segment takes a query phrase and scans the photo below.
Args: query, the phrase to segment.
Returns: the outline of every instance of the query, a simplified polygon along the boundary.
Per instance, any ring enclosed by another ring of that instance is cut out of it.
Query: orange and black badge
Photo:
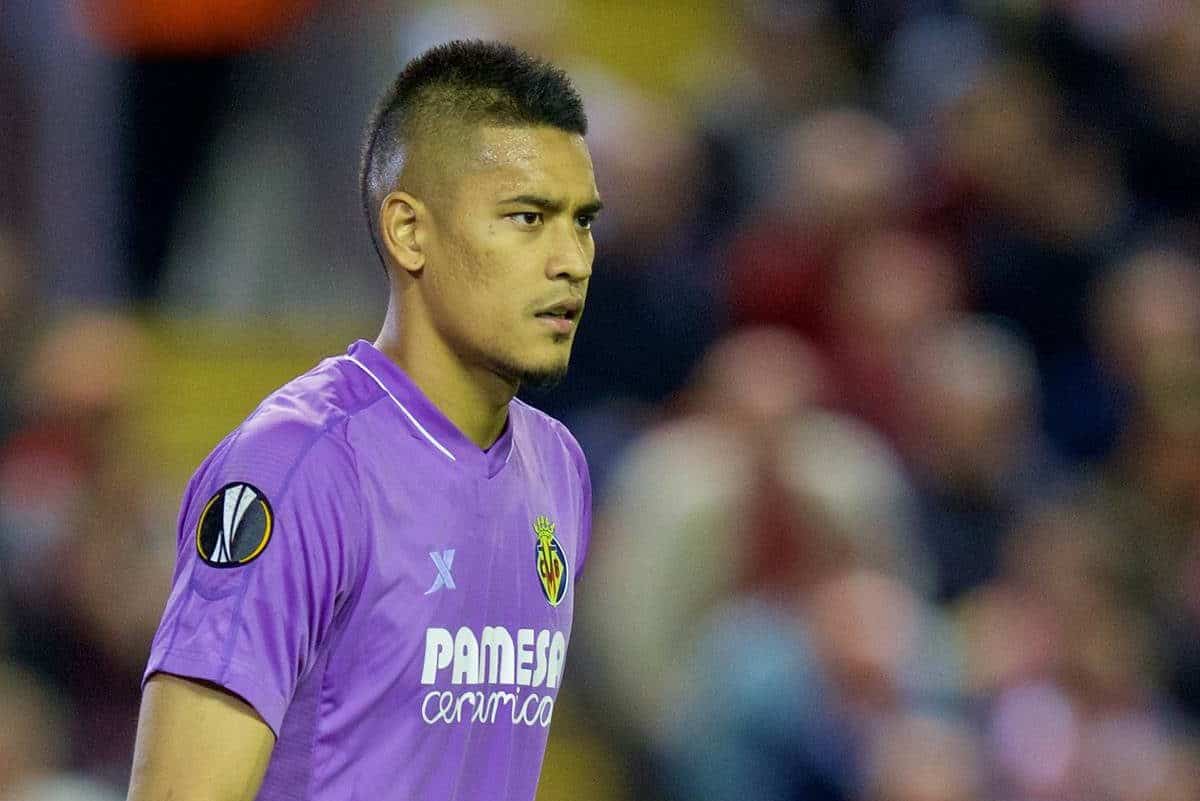
[[[253,485],[238,482],[226,485],[210,498],[200,516],[196,529],[196,545],[199,556],[208,565],[219,568],[239,567],[252,561],[262,553],[270,539],[273,526],[273,513],[266,496]]]
[[[568,582],[568,569],[566,555],[555,537],[555,526],[546,516],[538,516],[534,522],[533,527],[538,540],[535,549],[535,563],[538,577],[544,596],[553,607],[559,605],[565,595]]]

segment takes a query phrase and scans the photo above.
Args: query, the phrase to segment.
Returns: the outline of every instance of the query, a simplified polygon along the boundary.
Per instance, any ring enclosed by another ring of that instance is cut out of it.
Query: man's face
[[[434,328],[453,353],[471,367],[482,367],[510,381],[540,383],[555,381],[565,373],[588,286],[594,254],[591,224],[600,206],[589,152],[581,136],[548,127],[482,127],[473,134],[466,167],[431,208],[433,222],[425,241],[427,264],[422,292]]]

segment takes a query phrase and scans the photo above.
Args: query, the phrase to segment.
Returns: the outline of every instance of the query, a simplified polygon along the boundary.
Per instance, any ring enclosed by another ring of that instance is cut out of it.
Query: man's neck
[[[473,368],[462,361],[440,340],[428,343],[421,338],[405,334],[390,313],[375,343],[376,348],[398,365],[434,405],[470,440],[483,450],[489,448],[501,434],[507,421],[508,405],[517,390],[516,386],[481,368]]]

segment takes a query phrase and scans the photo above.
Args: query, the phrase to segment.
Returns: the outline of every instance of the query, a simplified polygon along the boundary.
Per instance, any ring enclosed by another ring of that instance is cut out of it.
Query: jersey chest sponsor
[[[473,723],[548,726],[553,712],[554,698],[562,676],[567,646],[567,636],[558,630],[523,628],[511,632],[504,626],[485,626],[478,633],[464,625],[454,632],[440,627],[427,627],[421,681],[424,686],[450,685],[448,689],[430,689],[420,699],[422,720],[428,725]]]

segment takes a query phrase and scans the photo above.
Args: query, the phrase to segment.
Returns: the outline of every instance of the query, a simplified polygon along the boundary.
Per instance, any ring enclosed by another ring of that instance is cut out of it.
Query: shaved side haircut
[[[588,124],[580,96],[564,72],[505,43],[474,41],[452,41],[435,47],[409,62],[378,102],[370,118],[364,139],[360,171],[361,201],[374,246],[387,272],[387,263],[379,232],[378,216],[384,197],[400,188],[416,195],[444,177],[445,149],[466,143],[469,133],[479,125],[523,127],[546,126],[585,136]]]

